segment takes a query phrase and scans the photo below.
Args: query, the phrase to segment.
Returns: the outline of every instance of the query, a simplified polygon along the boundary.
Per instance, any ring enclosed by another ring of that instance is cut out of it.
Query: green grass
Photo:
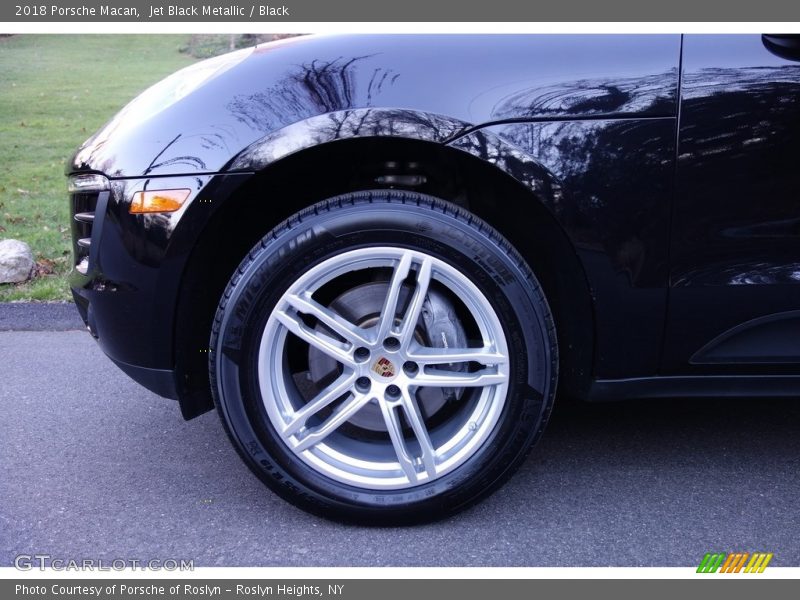
[[[0,110],[0,237],[24,240],[32,247],[38,265],[36,277],[24,284],[0,284],[0,301],[29,300],[65,300],[70,298],[66,280],[70,266],[70,233],[64,165],[75,149],[135,95],[170,73],[194,61],[192,57],[179,51],[187,46],[189,35],[20,35],[0,38],[0,80],[3,86]]]

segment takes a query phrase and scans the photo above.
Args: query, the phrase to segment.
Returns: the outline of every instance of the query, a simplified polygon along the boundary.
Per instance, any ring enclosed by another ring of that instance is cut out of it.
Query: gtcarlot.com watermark
[[[122,558],[104,559],[85,558],[77,559],[66,559],[52,556],[48,554],[20,554],[15,557],[14,562],[15,568],[22,571],[40,570],[71,571],[124,571],[130,569],[135,570],[194,571],[194,559],[151,559],[147,560]]]

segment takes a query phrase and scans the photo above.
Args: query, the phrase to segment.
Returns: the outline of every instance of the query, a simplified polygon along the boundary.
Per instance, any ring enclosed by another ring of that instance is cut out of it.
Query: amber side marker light
[[[130,205],[128,213],[135,214],[171,212],[180,209],[183,204],[190,195],[192,190],[186,189],[175,189],[173,190],[152,190],[136,192]]]

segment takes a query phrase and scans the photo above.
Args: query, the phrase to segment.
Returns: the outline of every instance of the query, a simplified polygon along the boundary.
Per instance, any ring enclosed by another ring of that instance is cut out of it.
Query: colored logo
[[[706,553],[697,569],[696,573],[737,573],[741,572],[748,573],[763,573],[766,568],[773,557],[773,553],[745,553]]]
[[[386,358],[382,357],[373,364],[372,370],[380,376],[385,378],[389,378],[394,377],[395,373],[395,369],[393,363]]]

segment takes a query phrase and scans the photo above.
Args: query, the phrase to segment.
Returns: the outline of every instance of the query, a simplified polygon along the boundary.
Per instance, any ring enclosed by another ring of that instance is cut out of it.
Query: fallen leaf
[[[41,259],[36,262],[34,269],[36,276],[50,275],[54,273],[54,264],[52,260],[46,259]]]

